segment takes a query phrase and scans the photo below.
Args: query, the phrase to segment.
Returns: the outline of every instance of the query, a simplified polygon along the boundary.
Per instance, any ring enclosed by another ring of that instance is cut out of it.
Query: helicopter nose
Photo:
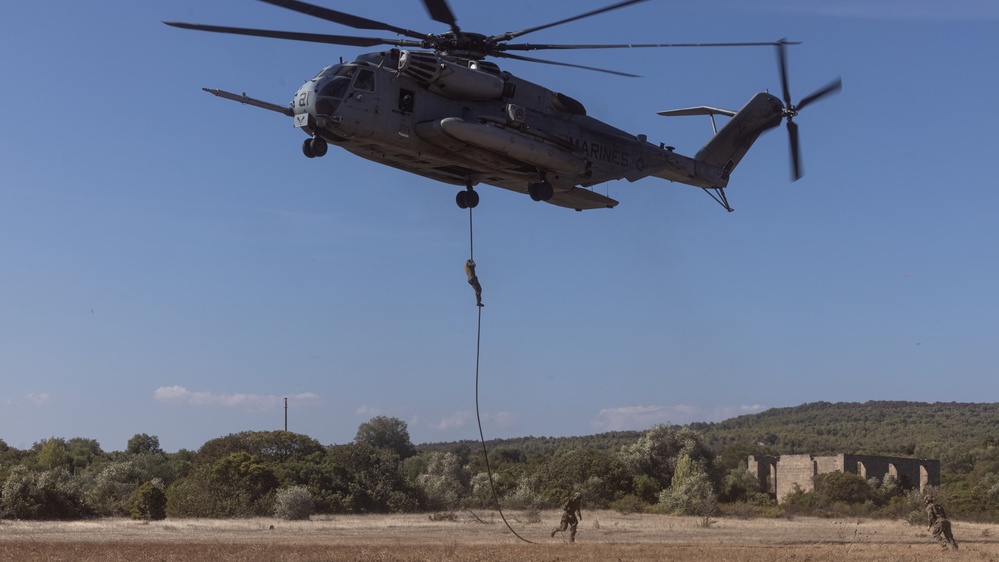
[[[315,114],[313,106],[314,100],[314,91],[310,83],[306,83],[297,90],[292,101],[292,105],[294,113],[294,126],[297,128],[310,128],[311,117]]]
[[[314,97],[314,90],[311,83],[307,83],[298,89],[293,100],[294,109],[296,114],[303,113],[308,113],[312,105]]]

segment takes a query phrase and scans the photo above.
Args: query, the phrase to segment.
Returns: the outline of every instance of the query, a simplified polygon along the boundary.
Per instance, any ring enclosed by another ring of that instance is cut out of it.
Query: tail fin
[[[727,180],[730,173],[745,155],[756,140],[763,132],[779,125],[784,115],[784,106],[780,99],[767,93],[758,93],[738,112],[708,107],[700,107],[659,112],[660,115],[669,116],[694,115],[709,115],[714,125],[714,115],[726,115],[732,117],[698,152],[693,159],[723,170],[723,179]]]
[[[762,133],[780,124],[784,114],[784,106],[780,99],[768,93],[758,93],[719,130],[695,155],[695,159],[723,169],[726,178],[741,160]]]

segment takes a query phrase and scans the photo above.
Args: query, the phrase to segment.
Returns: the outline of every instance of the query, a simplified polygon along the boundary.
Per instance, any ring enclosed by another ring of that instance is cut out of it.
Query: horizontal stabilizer
[[[666,116],[683,116],[706,115],[723,115],[731,117],[736,115],[735,111],[725,109],[715,108],[707,106],[694,107],[681,109],[660,111],[657,115]]]

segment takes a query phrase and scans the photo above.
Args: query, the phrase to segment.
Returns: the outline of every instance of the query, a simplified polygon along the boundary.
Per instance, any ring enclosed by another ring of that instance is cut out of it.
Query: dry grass
[[[121,519],[62,523],[0,522],[0,560],[49,561],[157,561],[208,560],[215,562],[254,560],[267,561],[402,561],[573,560],[596,561],[612,560],[765,561],[906,561],[943,555],[924,528],[896,521],[810,519],[716,519],[706,528],[702,519],[649,515],[621,515],[610,511],[584,512],[575,546],[567,543],[567,536],[548,537],[558,518],[557,512],[543,513],[541,522],[532,522],[527,513],[506,513],[516,532],[534,544],[524,543],[510,532],[495,512],[460,513],[455,521],[431,521],[427,515],[356,516],[318,517],[305,522],[264,519],[222,521],[189,519],[144,523]],[[945,553],[948,560],[999,561],[999,529],[986,525],[956,522],[953,528],[962,550]]]

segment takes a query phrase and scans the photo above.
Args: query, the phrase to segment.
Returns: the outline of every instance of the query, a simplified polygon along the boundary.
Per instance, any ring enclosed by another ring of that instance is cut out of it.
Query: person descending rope
[[[476,263],[471,259],[467,259],[464,269],[468,278],[468,283],[473,287],[475,294],[477,307],[482,307],[484,306],[481,299],[481,295],[482,289],[475,271]]]
[[[465,265],[465,271],[468,278],[468,283],[474,288],[477,307],[479,307],[476,343],[475,376],[475,409],[478,428],[487,475],[494,502],[501,518],[508,529],[520,540],[529,544],[534,544],[517,533],[507,520],[501,507],[489,461],[489,457],[486,442],[482,428],[479,399],[479,366],[481,346],[482,324],[482,317],[481,286],[475,273],[474,250],[474,239],[472,225],[472,209],[470,206],[469,216],[470,256]]]

